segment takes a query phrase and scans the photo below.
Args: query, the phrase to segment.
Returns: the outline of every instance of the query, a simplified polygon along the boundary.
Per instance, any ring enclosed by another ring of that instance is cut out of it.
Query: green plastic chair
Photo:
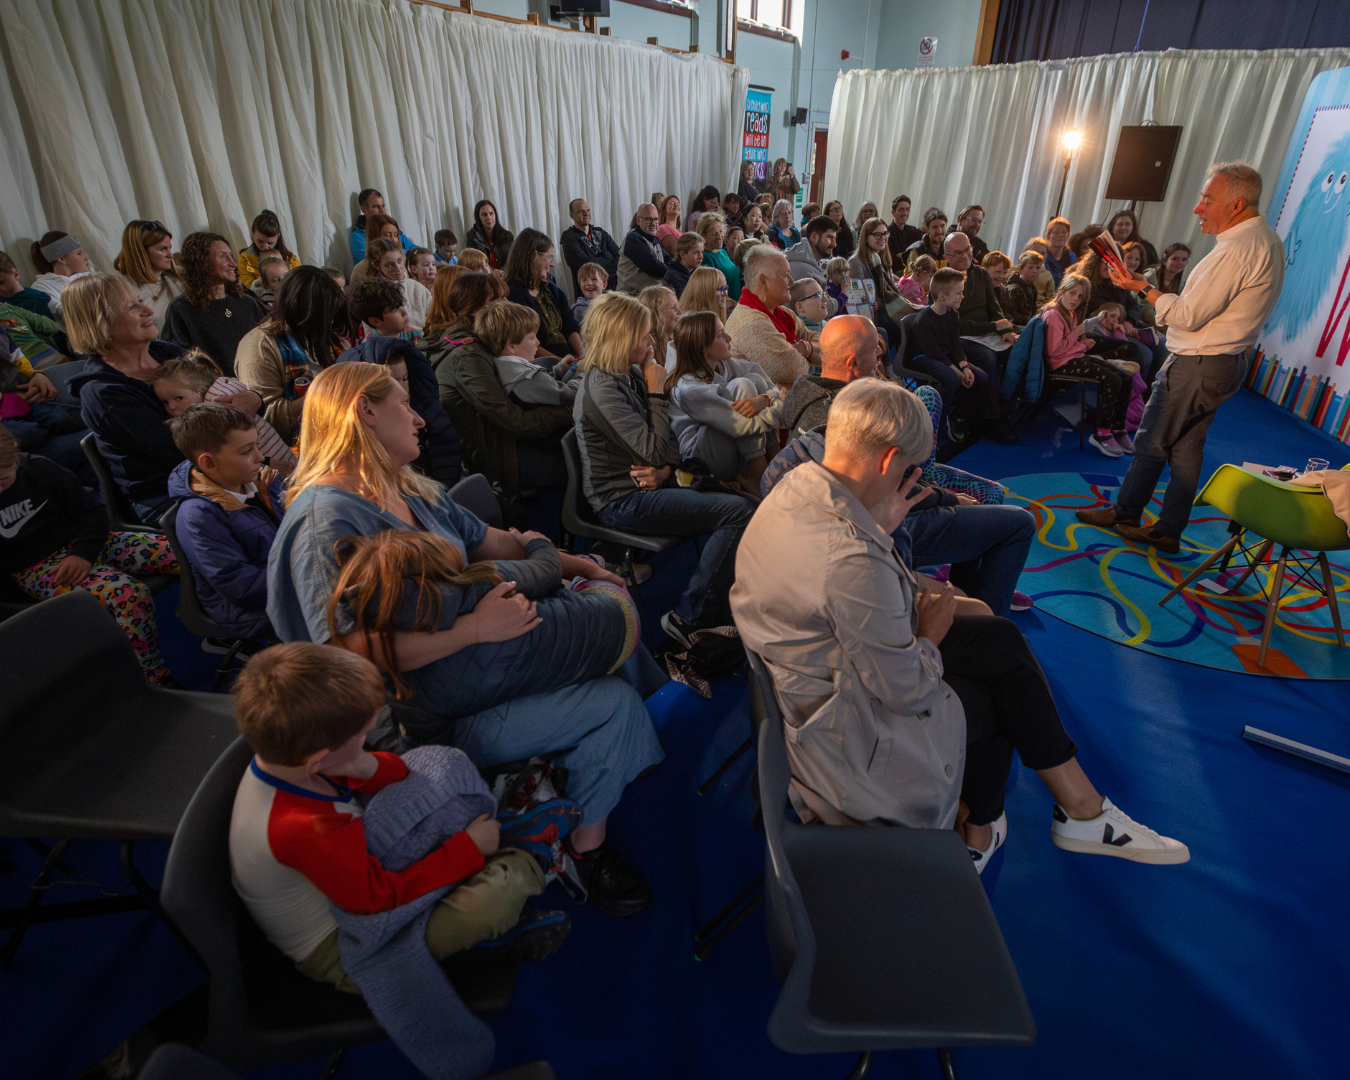
[[[1347,646],[1326,551],[1350,549],[1350,535],[1325,494],[1317,488],[1299,487],[1232,464],[1223,464],[1216,470],[1194,500],[1195,505],[1209,505],[1227,515],[1239,528],[1235,535],[1158,602],[1160,607],[1189,586],[1216,562],[1223,560],[1225,567],[1235,551],[1240,549],[1250,559],[1246,571],[1229,589],[1234,595],[1278,543],[1281,552],[1270,587],[1257,665],[1264,667],[1277,609],[1283,594],[1287,568],[1293,564],[1293,583],[1301,582],[1326,596],[1340,648]],[[1247,531],[1263,539],[1255,553],[1241,542]],[[1314,565],[1320,566],[1322,583],[1320,587],[1311,575]]]

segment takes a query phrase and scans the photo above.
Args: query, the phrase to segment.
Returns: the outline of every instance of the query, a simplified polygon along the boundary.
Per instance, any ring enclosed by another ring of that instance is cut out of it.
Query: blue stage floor
[[[1190,844],[1193,860],[1182,867],[1152,867],[1061,852],[1049,843],[1050,798],[1033,773],[1018,769],[1008,796],[1009,841],[985,877],[988,890],[1038,1023],[1039,1041],[1032,1049],[956,1050],[962,1080],[1325,1077],[1346,1076],[1342,1033],[1350,1003],[1345,924],[1350,875],[1344,831],[1350,819],[1350,778],[1242,742],[1238,733],[1246,722],[1350,756],[1350,699],[1343,683],[1294,683],[1214,671],[1142,653],[1033,612],[1017,617],[1047,673],[1086,770],[1100,789],[1134,817]],[[745,687],[740,679],[723,684],[710,702],[673,683],[650,703],[670,757],[658,774],[634,785],[612,821],[615,841],[652,881],[658,898],[647,914],[623,922],[575,908],[573,936],[552,961],[522,969],[515,1005],[496,1021],[499,1067],[547,1057],[563,1080],[677,1080],[832,1078],[849,1072],[851,1058],[798,1058],[771,1047],[763,1029],[777,992],[758,912],[700,964],[692,958],[691,933],[762,868],[762,844],[750,827],[749,756],[705,799],[694,788],[747,733]],[[7,1077],[77,1076],[134,1029],[202,981],[196,968],[164,929],[143,913],[34,928],[0,986]],[[1224,407],[1210,434],[1206,468],[1243,459],[1300,466],[1313,452],[1344,465],[1350,451],[1246,391]],[[979,443],[954,463],[995,478],[1037,471],[1124,472],[1125,464],[1083,451],[1054,418],[1044,418],[1012,448]],[[173,589],[160,600],[168,660],[184,681],[201,679],[212,664],[172,620]],[[414,1077],[412,1068],[388,1042],[352,1051],[340,1074],[348,1080]],[[68,855],[80,880],[122,885],[112,846],[77,842]],[[690,545],[664,558],[645,594],[651,613],[663,612],[693,561]],[[936,1056],[916,1052],[879,1054],[873,1077],[939,1077]],[[37,861],[25,846],[7,844],[21,869],[0,879],[0,905],[21,902]],[[315,1059],[254,1075],[316,1078],[323,1063]],[[144,844],[144,862],[158,875],[164,847]],[[90,891],[71,885],[53,899],[74,899]]]

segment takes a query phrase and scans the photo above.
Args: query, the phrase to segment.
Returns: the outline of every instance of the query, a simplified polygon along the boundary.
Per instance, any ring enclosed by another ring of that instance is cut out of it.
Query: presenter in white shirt
[[[1202,232],[1217,234],[1215,246],[1194,268],[1180,295],[1162,292],[1114,268],[1111,277],[1117,286],[1134,290],[1155,307],[1159,324],[1166,325],[1170,356],[1159,371],[1134,444],[1134,457],[1113,506],[1075,512],[1078,520],[1115,529],[1121,536],[1171,554],[1177,553],[1199,483],[1207,431],[1218,408],[1238,391],[1247,374],[1247,353],[1276,303],[1284,280],[1285,254],[1281,241],[1258,211],[1262,182],[1258,171],[1243,163],[1214,164],[1194,212],[1200,218]],[[1170,464],[1171,474],[1160,513],[1152,527],[1141,527],[1141,515],[1151,500],[1164,466]]]

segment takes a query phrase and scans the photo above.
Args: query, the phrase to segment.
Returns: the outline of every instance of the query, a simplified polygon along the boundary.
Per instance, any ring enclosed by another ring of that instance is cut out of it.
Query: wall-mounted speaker
[[[1105,199],[1151,202],[1164,202],[1182,128],[1178,126],[1122,126],[1105,195]]]
[[[789,125],[794,126],[805,124],[808,118],[808,109],[804,107],[799,107],[794,112],[789,112],[787,117]]]

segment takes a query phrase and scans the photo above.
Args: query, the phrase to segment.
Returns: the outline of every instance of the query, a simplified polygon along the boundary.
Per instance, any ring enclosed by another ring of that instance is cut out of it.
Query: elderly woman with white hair
[[[731,338],[733,358],[757,364],[778,386],[789,387],[820,360],[817,332],[810,331],[788,305],[793,282],[790,265],[784,253],[771,245],[760,244],[753,247],[745,258],[741,300],[726,322],[726,330]]]
[[[864,377],[839,392],[830,409],[824,458],[792,469],[770,492],[747,529],[738,554],[731,608],[743,639],[766,662],[789,733],[793,805],[802,818],[837,825],[871,824],[944,829],[959,825],[978,873],[1002,843],[1008,827],[1002,803],[1014,749],[1055,795],[1051,841],[1060,848],[1152,863],[1181,863],[1190,858],[1186,846],[1136,823],[1099,794],[1076,761],[1076,746],[1060,722],[1047,682],[1017,627],[975,601],[957,600],[949,583],[939,594],[927,592],[897,555],[892,535],[923,493],[916,487],[918,466],[928,455],[933,432],[927,409],[913,394],[888,381]]]
[[[776,247],[783,251],[801,241],[800,231],[793,223],[793,208],[791,203],[785,199],[780,199],[774,204],[771,215],[771,223],[767,231],[768,239]]]

